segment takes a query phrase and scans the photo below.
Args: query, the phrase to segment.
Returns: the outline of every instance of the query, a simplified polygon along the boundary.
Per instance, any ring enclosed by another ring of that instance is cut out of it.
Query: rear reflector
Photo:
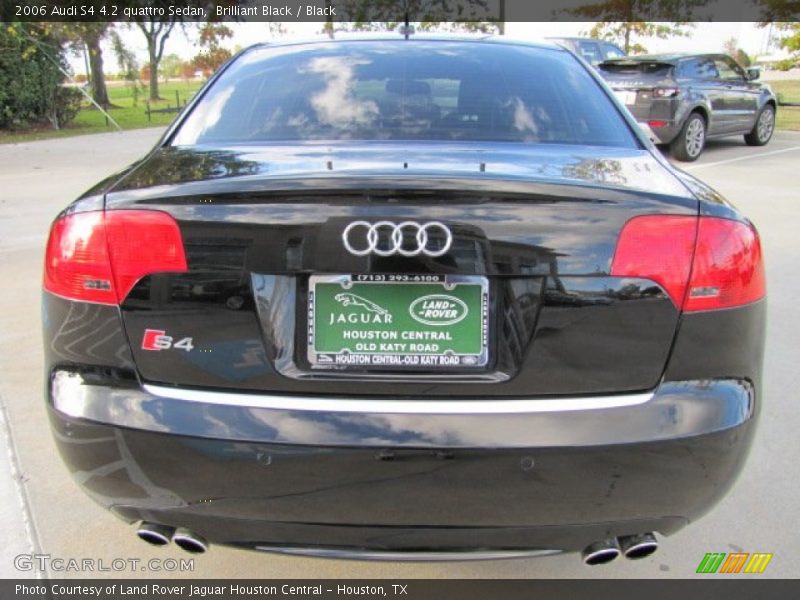
[[[765,297],[765,281],[760,243],[756,231],[749,224],[722,218],[663,215],[648,215],[633,218],[625,224],[620,235],[611,268],[611,275],[619,277],[633,277],[649,279],[659,284],[671,298],[676,307],[688,312],[729,308],[753,302]]]
[[[183,244],[179,227],[172,217],[165,212],[145,210],[121,210],[117,211],[76,213],[57,220],[52,227],[46,250],[44,284],[45,290],[70,299],[109,304],[120,304],[139,280],[146,275],[163,272],[185,272],[187,267]]]
[[[649,122],[648,120],[648,125],[652,128],[661,128],[667,126],[667,121],[661,120],[650,120]]]

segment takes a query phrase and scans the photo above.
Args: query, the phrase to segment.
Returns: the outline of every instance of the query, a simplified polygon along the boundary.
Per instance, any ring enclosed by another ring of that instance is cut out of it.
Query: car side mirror
[[[746,80],[751,81],[759,79],[760,75],[760,69],[758,68],[748,68],[746,72]]]

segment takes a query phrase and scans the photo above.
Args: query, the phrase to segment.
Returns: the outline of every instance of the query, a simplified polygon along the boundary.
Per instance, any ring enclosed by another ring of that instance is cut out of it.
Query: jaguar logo
[[[350,306],[361,307],[370,312],[384,315],[385,314],[389,314],[389,311],[375,303],[367,299],[352,293],[344,292],[335,295],[335,300],[346,307]]]
[[[335,301],[352,312],[331,313],[329,319],[329,325],[338,324],[388,324],[392,323],[392,316],[390,312],[376,303],[361,296],[348,292],[342,292],[334,296]]]
[[[410,305],[409,310],[411,317],[418,322],[426,325],[437,326],[453,325],[463,320],[468,315],[468,307],[461,299],[445,294],[433,294],[418,298]]]

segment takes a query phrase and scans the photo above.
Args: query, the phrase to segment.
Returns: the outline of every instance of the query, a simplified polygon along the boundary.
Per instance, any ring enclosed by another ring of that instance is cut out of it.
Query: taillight
[[[677,307],[682,306],[690,271],[696,236],[697,217],[665,215],[647,215],[633,218],[625,224],[620,234],[612,263],[611,276],[646,278],[658,283],[667,293]]]
[[[754,228],[745,223],[723,219],[703,217],[699,219],[698,236],[689,288],[684,304],[684,311],[710,310],[744,305],[762,299],[767,293],[760,241]]]
[[[760,243],[756,231],[748,224],[723,218],[664,215],[648,215],[633,218],[625,224],[620,234],[611,269],[611,276],[646,278],[658,283],[667,293],[675,305],[688,312],[729,308],[753,302],[765,297],[765,281]]]
[[[150,274],[164,272],[185,272],[187,267],[180,229],[172,217],[164,212],[145,210],[120,210],[116,211],[75,213],[59,219],[53,224],[47,246],[45,260],[44,287],[50,292],[70,299],[109,304],[121,303],[140,278]]]
[[[680,90],[677,88],[666,87],[664,88],[655,88],[653,91],[653,95],[656,97],[673,97],[678,95]]]
[[[44,288],[51,292],[72,299],[103,303],[115,304],[118,300],[113,287],[113,275],[110,262],[102,212],[88,212],[66,216],[56,221],[51,228],[45,255]]]

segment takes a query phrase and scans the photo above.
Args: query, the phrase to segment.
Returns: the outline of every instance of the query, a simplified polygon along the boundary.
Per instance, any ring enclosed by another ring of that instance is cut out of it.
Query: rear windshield
[[[173,145],[215,145],[303,141],[376,140],[489,141],[575,144],[633,147],[637,144],[619,113],[591,75],[569,53],[552,49],[470,42],[399,41],[337,42],[255,49],[246,53],[225,71],[187,117],[174,138]]]
[[[615,61],[601,63],[598,67],[602,72],[617,74],[642,74],[663,77],[668,76],[673,67],[671,64],[653,61]]]

